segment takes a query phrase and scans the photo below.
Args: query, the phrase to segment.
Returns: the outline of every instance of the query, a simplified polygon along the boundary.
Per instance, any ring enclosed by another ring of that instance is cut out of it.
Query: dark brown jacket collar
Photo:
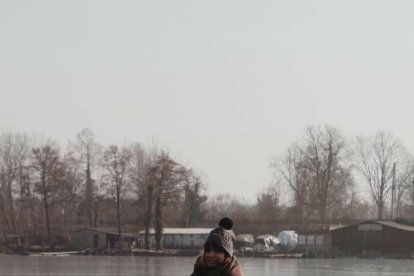
[[[237,257],[231,257],[227,258],[225,263],[222,264],[217,267],[213,268],[206,267],[204,264],[203,256],[199,256],[196,261],[195,265],[194,266],[194,270],[191,276],[243,276],[243,274],[240,266],[236,258]]]

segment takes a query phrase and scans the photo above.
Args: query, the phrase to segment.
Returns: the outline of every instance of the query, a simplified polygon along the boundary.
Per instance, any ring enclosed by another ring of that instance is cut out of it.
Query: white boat
[[[68,256],[77,255],[81,255],[82,252],[80,251],[68,251],[66,252],[25,252],[21,255],[30,256]]]

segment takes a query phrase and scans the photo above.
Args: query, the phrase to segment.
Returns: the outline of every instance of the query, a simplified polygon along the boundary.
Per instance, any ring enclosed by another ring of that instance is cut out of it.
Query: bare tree
[[[117,224],[119,239],[119,243],[121,252],[122,254],[122,242],[121,238],[122,234],[121,207],[122,196],[126,189],[128,184],[127,179],[127,170],[130,163],[131,155],[129,148],[123,148],[119,149],[116,145],[110,145],[104,153],[103,158],[103,165],[106,170],[107,174],[108,181],[111,185],[113,194],[116,202],[116,210]]]
[[[156,151],[147,151],[139,144],[132,145],[132,153],[130,173],[130,178],[137,196],[138,206],[137,215],[138,213],[138,222],[141,220],[140,215],[142,218],[145,232],[144,245],[146,249],[150,249],[149,238],[153,215],[154,195],[155,184],[151,175],[152,169],[155,165]]]
[[[199,175],[195,175],[193,171],[189,170],[186,177],[184,188],[184,196],[182,205],[181,226],[184,227],[193,227],[201,224],[203,221],[206,214],[205,206],[204,205],[207,200],[207,196],[202,193],[205,187]]]
[[[207,219],[212,221],[217,220],[217,218],[228,216],[233,218],[235,213],[245,205],[242,200],[235,196],[228,193],[223,193],[214,196],[210,198],[208,202],[206,203],[207,207]]]
[[[64,165],[60,157],[59,150],[53,142],[48,142],[42,146],[33,148],[32,151],[31,171],[35,182],[35,187],[34,191],[39,194],[42,200],[44,213],[47,243],[51,246],[53,241],[51,214],[51,207],[58,197],[59,200],[59,192],[65,179]]]
[[[89,129],[85,128],[77,134],[76,142],[70,146],[72,150],[75,157],[78,161],[80,165],[84,168],[84,178],[83,176],[84,187],[83,191],[84,195],[83,201],[81,205],[81,212],[85,212],[87,216],[89,227],[97,227],[98,220],[98,216],[97,195],[95,194],[96,186],[96,179],[93,177],[96,166],[99,159],[100,149],[100,145],[95,141],[93,132]]]
[[[27,164],[28,150],[29,150],[27,137],[25,135],[17,133],[4,133],[0,135],[0,207],[1,213],[10,233],[14,234],[18,234],[16,218],[17,217],[15,200],[18,195],[22,183],[24,170]]]
[[[406,192],[403,196],[406,205],[405,207],[404,214],[406,218],[413,219],[414,217],[414,163],[411,168],[411,173],[408,178],[407,176],[406,183]]]
[[[257,207],[258,215],[261,219],[269,221],[270,220],[274,220],[278,217],[280,212],[279,199],[279,192],[276,184],[268,185],[262,192],[261,191],[257,197]]]
[[[303,151],[304,157],[302,165],[309,170],[312,175],[312,183],[311,194],[317,212],[321,220],[325,220],[328,208],[332,207],[335,202],[335,197],[338,192],[343,192],[347,187],[350,182],[346,179],[349,175],[347,172],[348,169],[345,164],[346,155],[347,155],[345,138],[340,133],[337,129],[327,126],[323,128],[315,128],[311,127],[306,130],[306,145]]]
[[[41,239],[41,235],[42,209],[38,199],[36,196],[35,188],[36,180],[32,173],[30,165],[31,159],[31,151],[29,147],[26,160],[23,164],[19,169],[19,192],[17,197],[18,209],[18,216],[19,230],[23,237],[25,238],[26,242],[25,246],[29,246],[29,241],[38,241]]]
[[[395,217],[400,218],[403,214],[403,210],[405,206],[410,206],[412,202],[412,198],[411,200],[410,197],[413,188],[414,174],[413,165],[414,167],[414,161],[411,154],[407,153],[402,157],[404,157],[402,162],[396,163],[396,179],[394,189]]]
[[[242,233],[261,234],[275,230],[274,225],[258,216],[257,211],[257,204],[253,204],[244,199],[228,193],[218,194],[209,198],[205,205],[206,213],[205,221],[210,225],[215,223],[220,218],[227,216],[232,218],[237,224],[237,232]]]
[[[168,154],[162,152],[158,157],[154,165],[151,169],[150,176],[151,174],[151,180],[154,184],[155,206],[154,215],[154,221],[156,249],[160,250],[162,248],[161,241],[163,226],[162,210],[167,205],[177,201],[182,193],[186,175],[186,169],[176,162],[172,160]]]
[[[307,169],[302,164],[302,158],[303,160],[302,152],[298,143],[293,143],[287,150],[285,158],[274,158],[270,166],[274,169],[277,180],[280,180],[286,184],[293,193],[294,204],[297,210],[297,215],[301,220],[309,217],[310,213],[310,207],[309,193],[311,182],[311,176]]]
[[[57,203],[55,208],[60,208],[60,213],[57,220],[59,220],[61,225],[61,229],[60,231],[62,240],[67,244],[69,242],[70,238],[71,227],[75,220],[76,215],[81,201],[80,191],[84,181],[82,175],[79,171],[80,167],[78,162],[79,160],[73,157],[70,152],[66,152],[62,160],[63,164],[65,177],[61,183],[59,194],[60,199]]]
[[[383,219],[385,204],[392,187],[392,180],[393,164],[400,161],[402,163],[402,161],[406,152],[401,143],[390,133],[380,132],[371,137],[358,137],[356,145],[359,159],[359,170],[366,181],[368,185],[373,199],[377,207],[378,219]]]
[[[285,159],[277,159],[272,164],[278,175],[290,188],[293,192],[295,197],[295,201],[300,210],[300,214],[309,217],[309,211],[314,210],[323,222],[326,218],[329,210],[338,200],[337,193],[343,191],[353,182],[349,179],[348,180],[350,167],[348,163],[349,153],[345,139],[339,131],[332,127],[326,126],[324,127],[308,127],[304,133],[304,137],[289,148]],[[303,210],[306,210],[306,215]]]

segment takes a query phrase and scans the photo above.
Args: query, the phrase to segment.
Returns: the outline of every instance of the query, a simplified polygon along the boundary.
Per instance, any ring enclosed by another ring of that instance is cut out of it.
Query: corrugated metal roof
[[[392,221],[388,221],[372,220],[369,220],[365,221],[348,225],[339,226],[331,229],[331,231],[333,231],[349,227],[356,225],[370,223],[375,223],[379,224],[393,228],[399,229],[401,230],[414,232],[414,226],[407,225],[399,223]]]
[[[74,232],[86,231],[85,230],[94,232],[98,232],[106,234],[114,235],[118,235],[118,230],[115,228],[96,228],[87,227],[80,229]],[[135,234],[129,233],[123,233],[120,235],[125,236],[135,236]]]
[[[377,221],[377,223],[390,227],[399,229],[401,230],[414,232],[414,226],[407,225],[394,222],[395,221]]]
[[[213,229],[214,228],[163,228],[163,234],[209,234]],[[152,227],[150,230],[150,234],[155,234],[155,231]],[[145,232],[145,230],[143,230],[138,233],[140,234],[144,234]]]

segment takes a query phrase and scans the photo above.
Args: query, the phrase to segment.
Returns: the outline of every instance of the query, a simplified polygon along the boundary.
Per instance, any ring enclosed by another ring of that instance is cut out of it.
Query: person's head
[[[207,241],[204,245],[203,251],[204,261],[207,267],[214,267],[218,265],[219,264],[224,263],[229,256],[227,252],[224,249],[224,248],[214,243],[208,242]]]
[[[207,266],[214,266],[219,263],[223,263],[227,258],[233,256],[233,242],[235,238],[234,234],[232,230],[233,223],[231,219],[225,217],[219,221],[219,227],[211,231],[204,245],[204,258],[206,262]]]

